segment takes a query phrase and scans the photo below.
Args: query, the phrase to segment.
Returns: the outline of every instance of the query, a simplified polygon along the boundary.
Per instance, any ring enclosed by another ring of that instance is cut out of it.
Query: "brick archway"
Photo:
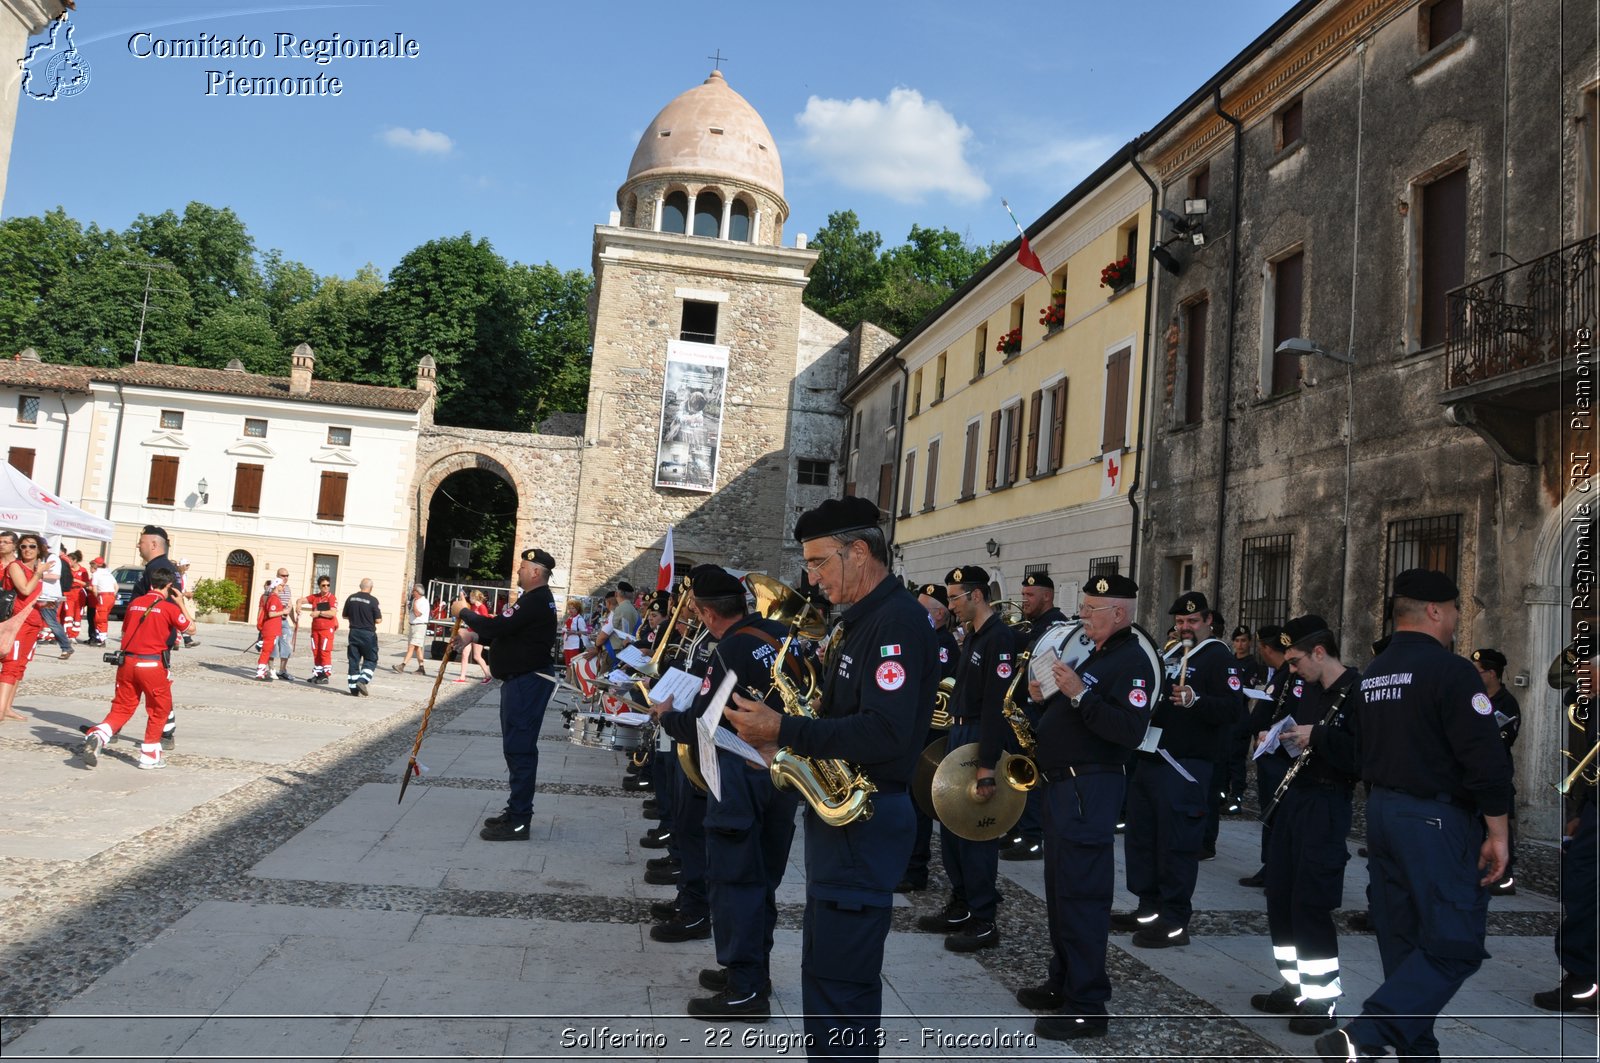
[[[445,480],[456,473],[475,470],[491,473],[509,485],[517,497],[516,527],[513,542],[521,542],[524,533],[526,516],[524,503],[525,493],[515,474],[497,459],[480,451],[462,449],[438,457],[419,473],[411,520],[412,528],[410,571],[413,579],[420,579],[431,507],[436,493]],[[505,575],[509,578],[514,575],[514,563]]]

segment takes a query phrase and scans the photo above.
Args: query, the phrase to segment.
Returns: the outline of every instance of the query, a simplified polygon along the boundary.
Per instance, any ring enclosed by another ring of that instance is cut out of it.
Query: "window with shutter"
[[[1054,387],[1051,408],[1049,471],[1054,472],[1060,469],[1064,462],[1064,448],[1068,390],[1067,380],[1063,380]]]
[[[1184,424],[1198,424],[1203,418],[1206,333],[1208,314],[1208,300],[1202,299],[1191,304],[1185,310],[1185,363],[1186,379]]]
[[[1272,271],[1273,283],[1272,354],[1271,395],[1288,393],[1298,386],[1302,370],[1300,358],[1293,354],[1278,354],[1277,347],[1285,340],[1302,335],[1302,295],[1304,260],[1303,252],[1297,252],[1274,263]]]
[[[236,470],[232,510],[241,513],[259,513],[262,481],[264,469],[262,465],[241,463],[236,466]]]
[[[1105,453],[1123,448],[1125,444],[1127,406],[1131,349],[1124,348],[1111,355],[1107,362],[1104,425],[1101,453]]]
[[[960,500],[966,500],[975,496],[979,443],[979,434],[981,430],[981,423],[975,420],[967,425],[966,432],[962,486]]]
[[[892,461],[880,464],[880,473],[877,500],[878,509],[884,513],[892,512],[893,502],[893,482],[894,470]]]
[[[1000,434],[1002,415],[1001,411],[996,410],[990,415],[989,436],[989,442],[987,456],[986,489],[994,490],[997,481],[1000,446]]]
[[[904,470],[904,480],[902,492],[901,517],[911,515],[913,492],[915,461],[916,455],[913,450],[906,455]]]
[[[1040,468],[1039,453],[1039,439],[1043,396],[1043,390],[1035,390],[1031,395],[1026,446],[1027,464],[1027,475],[1030,479],[1038,476]]]
[[[1005,439],[1006,443],[1003,482],[1005,486],[1013,486],[1020,477],[1023,431],[1023,405],[1018,403],[1007,410]]]
[[[935,508],[936,487],[940,441],[936,440],[929,443],[928,452],[923,508],[924,513]]]
[[[344,520],[347,483],[348,477],[346,473],[329,471],[323,471],[321,475],[317,520],[340,522]]]
[[[147,505],[175,505],[179,460],[177,456],[154,455],[151,460],[151,464],[147,495]]]
[[[8,464],[26,476],[32,478],[36,452],[34,448],[9,447]]]
[[[1446,338],[1446,292],[1464,283],[1467,248],[1467,170],[1463,167],[1424,186],[1421,197],[1419,313],[1420,321],[1418,336],[1421,347],[1425,348],[1444,343]]]

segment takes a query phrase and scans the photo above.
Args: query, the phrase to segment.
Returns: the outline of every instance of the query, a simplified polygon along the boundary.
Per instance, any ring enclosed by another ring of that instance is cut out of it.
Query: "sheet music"
[[[644,670],[650,665],[650,659],[636,646],[630,645],[625,647],[617,653],[617,658],[620,663],[636,670]]]
[[[714,742],[717,748],[727,751],[754,764],[765,764],[765,757],[732,729],[718,727],[714,733]]]
[[[673,667],[667,670],[648,691],[651,702],[659,703],[671,695],[675,708],[680,710],[688,708],[699,693],[702,681],[679,668]]]
[[[737,675],[730,670],[716,689],[709,705],[697,722],[698,734],[698,760],[702,776],[713,799],[720,800],[720,767],[716,752],[717,744],[715,736],[719,730],[725,706],[737,681]]]
[[[638,727],[645,725],[653,718],[648,714],[630,710],[613,715],[611,718],[614,723],[621,726]]]
[[[1137,748],[1141,752],[1154,753],[1158,752],[1159,742],[1164,729],[1150,723],[1143,739]]]
[[[1060,690],[1053,675],[1053,665],[1062,658],[1058,650],[1051,648],[1038,653],[1031,657],[1029,664],[1029,678],[1040,686],[1044,698],[1048,699]]]
[[[1273,695],[1265,691],[1253,688],[1245,687],[1243,693],[1247,699],[1260,700],[1264,700],[1269,701],[1273,699]]]
[[[1300,753],[1283,744],[1280,737],[1282,731],[1287,727],[1297,726],[1292,716],[1286,716],[1273,725],[1267,732],[1262,742],[1252,755],[1252,759],[1257,759],[1264,755],[1270,754],[1281,747],[1293,757],[1297,757]]]

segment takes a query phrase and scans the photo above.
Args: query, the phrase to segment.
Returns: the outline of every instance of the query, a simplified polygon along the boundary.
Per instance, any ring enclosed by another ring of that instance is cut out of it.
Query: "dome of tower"
[[[782,197],[783,183],[781,165],[773,138],[757,111],[727,84],[720,71],[714,70],[702,84],[689,89],[667,104],[646,128],[630,164],[625,187],[643,178],[679,173],[718,175],[749,183]]]

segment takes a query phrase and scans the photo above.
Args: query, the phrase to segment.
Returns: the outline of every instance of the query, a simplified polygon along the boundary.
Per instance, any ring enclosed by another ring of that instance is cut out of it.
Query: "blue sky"
[[[593,225],[605,222],[641,132],[662,105],[706,76],[719,49],[727,81],[763,115],[780,149],[791,213],[785,240],[820,229],[830,211],[852,209],[890,245],[902,242],[912,223],[950,227],[976,241],[1006,240],[1015,234],[999,202],[1004,195],[1027,225],[1120,145],[1159,120],[1289,7],[1290,0],[1055,2],[864,2],[643,4],[516,2],[488,5],[412,0],[361,4],[162,0],[80,0],[71,24],[92,79],[81,94],[49,102],[21,99],[3,213],[10,218],[61,206],[79,220],[122,229],[135,217],[202,201],[237,211],[262,249],[278,248],[322,273],[348,276],[369,260],[385,272],[420,242],[469,230],[512,260],[588,269]],[[326,65],[273,55],[279,31],[301,38],[407,36],[421,53],[409,59],[338,59]],[[295,98],[206,96],[209,69],[247,76],[337,76],[343,95]],[[129,40],[142,30],[159,39],[244,36],[264,42],[266,58],[137,58]]]

